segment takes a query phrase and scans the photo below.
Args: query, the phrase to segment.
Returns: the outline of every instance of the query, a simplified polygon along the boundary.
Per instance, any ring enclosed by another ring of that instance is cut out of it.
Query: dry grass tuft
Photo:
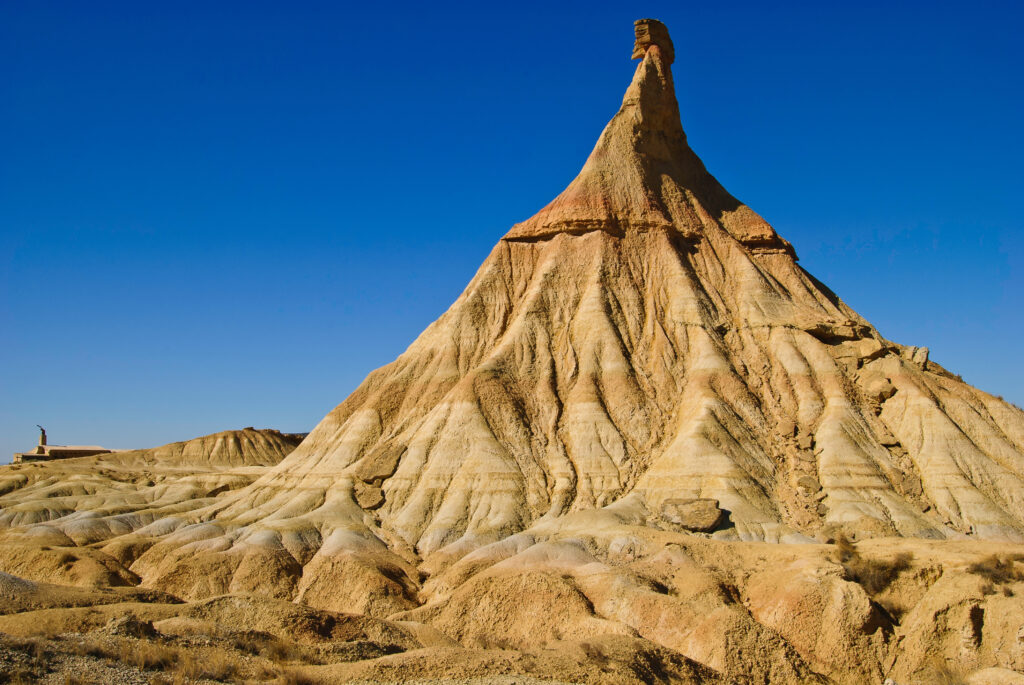
[[[41,675],[45,673],[46,668],[47,645],[44,639],[37,637],[23,638],[0,633],[0,644],[8,649],[21,652],[29,658],[29,664],[17,666],[6,672],[0,671],[0,682],[18,685],[38,682]]]
[[[179,653],[175,650],[156,643],[144,641],[126,642],[121,644],[116,657],[121,662],[132,665],[142,670],[166,670],[175,665],[179,659]]]
[[[239,666],[234,656],[224,651],[205,651],[199,654],[188,652],[182,654],[177,666],[178,675],[194,680],[200,680],[205,679],[221,681],[227,681],[238,672]]]
[[[297,649],[295,645],[289,644],[282,641],[275,641],[268,644],[260,651],[260,655],[276,663],[305,660],[301,650]]]
[[[282,640],[272,635],[260,633],[244,633],[235,636],[232,640],[233,647],[238,651],[248,654],[261,656],[275,663],[303,660],[303,652],[293,643]]]
[[[277,679],[273,681],[276,685],[318,685],[322,682],[293,669],[288,669],[283,671],[279,672]]]
[[[231,641],[234,649],[247,654],[254,655],[258,655],[273,641],[272,637],[257,633],[242,633],[233,636]]]
[[[13,650],[19,651],[27,655],[36,663],[41,663],[45,660],[46,650],[46,640],[36,637],[26,638],[10,636],[5,636],[1,643],[6,647]]]
[[[890,559],[869,559],[862,556],[854,544],[843,535],[839,535],[836,540],[836,559],[843,567],[849,578],[862,586],[869,595],[875,595],[883,591],[895,580],[899,573],[910,568],[913,557],[908,553],[901,553]]]
[[[4,681],[10,685],[30,685],[38,682],[38,677],[30,670],[22,668],[18,668],[5,675],[7,681]]]
[[[71,651],[80,656],[89,656],[99,658],[107,658],[114,659],[119,657],[119,654],[113,650],[99,643],[90,640],[86,640],[75,644]]]
[[[1009,556],[991,555],[971,565],[967,569],[969,573],[981,576],[993,584],[1002,585],[1024,580],[1024,573],[1016,567],[1015,562],[1020,560],[1020,555]]]
[[[930,678],[928,681],[931,685],[968,685],[968,681],[960,670],[952,668],[946,664],[938,661],[931,669]]]

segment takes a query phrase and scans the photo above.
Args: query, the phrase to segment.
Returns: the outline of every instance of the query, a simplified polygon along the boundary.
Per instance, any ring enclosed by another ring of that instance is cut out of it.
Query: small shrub
[[[857,582],[861,584],[870,595],[874,595],[883,591],[895,580],[899,573],[910,568],[912,557],[909,553],[901,553],[889,560],[881,559],[868,559],[860,558],[851,570]]]
[[[891,598],[887,598],[878,601],[878,603],[895,622],[899,623],[907,612],[909,607],[901,601]]]
[[[485,642],[484,647],[486,649],[495,649],[509,651],[514,651],[518,648],[518,643],[511,639],[499,637],[489,639]]]
[[[836,539],[836,559],[843,567],[848,577],[862,586],[869,595],[875,595],[883,591],[895,580],[899,573],[909,568],[913,557],[908,553],[901,553],[890,559],[869,559],[862,556],[854,544],[841,533]]]
[[[1017,569],[1014,563],[1017,557],[991,555],[967,567],[968,572],[982,577],[994,584],[1001,585],[1024,580],[1024,573]]]
[[[670,588],[664,583],[657,580],[648,578],[647,580],[652,591],[653,591],[659,594],[667,595],[671,594]]]
[[[580,646],[589,662],[605,670],[610,662],[609,657],[602,652],[598,646],[588,642],[583,642]]]
[[[842,564],[847,562],[852,559],[860,556],[858,551],[855,546],[844,534],[841,533],[836,536],[835,544],[837,553],[837,561]]]

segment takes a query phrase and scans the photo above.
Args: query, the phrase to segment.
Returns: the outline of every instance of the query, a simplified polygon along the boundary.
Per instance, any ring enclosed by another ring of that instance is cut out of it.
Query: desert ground
[[[889,678],[898,683],[1024,683],[1024,544],[978,540],[934,540],[888,537],[826,543],[774,543],[715,540],[713,534],[690,531],[627,500],[600,510],[581,511],[482,546],[458,558],[390,558],[390,554],[332,561],[341,568],[320,569],[308,562],[291,585],[272,563],[238,561],[227,587],[217,586],[218,563],[209,563],[196,577],[148,582],[132,569],[165,536],[126,524],[121,535],[97,535],[91,522],[106,519],[161,521],[213,506],[274,467],[268,465],[139,463],[140,455],[130,453],[4,467],[1,500],[6,526],[0,563],[0,668],[10,682],[346,682],[869,683]],[[313,595],[308,587],[334,583]],[[191,554],[204,553],[201,536]],[[38,521],[61,522],[62,531]]]

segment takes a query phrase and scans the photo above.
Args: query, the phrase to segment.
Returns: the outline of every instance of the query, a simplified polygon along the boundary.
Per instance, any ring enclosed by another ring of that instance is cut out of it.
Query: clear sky
[[[575,176],[630,81],[633,19],[651,15],[666,22],[676,44],[675,80],[690,144],[725,187],[760,213],[795,245],[802,264],[894,341],[931,347],[932,358],[981,388],[1024,405],[1024,237],[1020,198],[1024,181],[1022,3],[1006,3],[521,2],[498,4],[285,2],[9,2],[0,5],[0,462],[35,443],[37,422],[47,426],[51,442],[142,448],[245,425],[307,432],[373,369],[392,360],[455,299],[502,233],[543,206]]]

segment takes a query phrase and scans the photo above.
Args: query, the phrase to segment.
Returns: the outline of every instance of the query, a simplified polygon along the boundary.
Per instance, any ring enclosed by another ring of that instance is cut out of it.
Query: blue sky
[[[676,44],[675,82],[689,142],[720,181],[794,243],[803,265],[896,342],[930,346],[933,359],[982,388],[1024,405],[1024,236],[1019,205],[1024,153],[1020,3],[677,3],[512,3],[502,6],[394,2],[383,11],[364,3],[25,2],[0,4],[0,461],[35,443],[35,423],[46,425],[52,442],[141,448],[244,425],[307,432],[373,369],[392,360],[455,299],[502,233],[550,201],[577,173],[631,78],[632,20],[649,15],[667,22]]]

